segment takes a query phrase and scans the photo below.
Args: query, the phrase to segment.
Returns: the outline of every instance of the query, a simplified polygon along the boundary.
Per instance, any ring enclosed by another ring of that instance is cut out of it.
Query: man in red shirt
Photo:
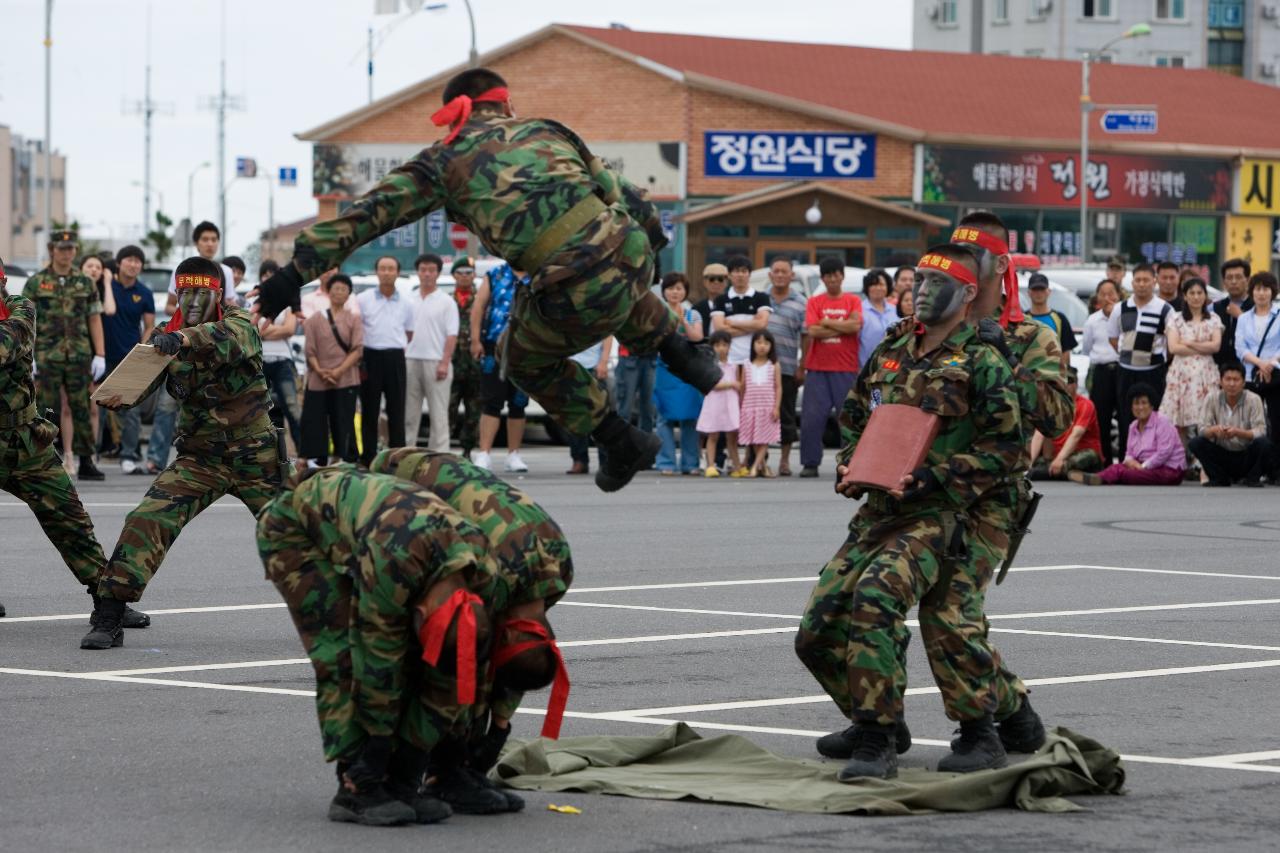
[[[1037,431],[1032,438],[1031,453],[1034,463],[1030,472],[1032,480],[1066,479],[1069,471],[1097,472],[1103,468],[1102,452],[1097,414],[1094,406],[1088,398],[1078,394],[1078,374],[1074,368],[1068,368],[1068,388],[1075,401],[1075,412],[1072,424],[1067,431],[1046,444],[1044,436]]]
[[[826,291],[814,294],[808,301],[806,310],[807,344],[804,393],[801,416],[800,477],[816,477],[823,454],[823,434],[829,418],[843,403],[856,377],[859,361],[859,335],[862,325],[862,307],[858,295],[843,292],[844,268],[842,259],[827,257],[820,262],[820,273]]]

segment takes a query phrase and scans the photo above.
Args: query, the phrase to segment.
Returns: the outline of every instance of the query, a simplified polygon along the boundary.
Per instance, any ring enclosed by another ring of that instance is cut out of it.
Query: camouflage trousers
[[[453,363],[454,375],[450,391],[450,434],[458,439],[463,453],[467,453],[478,445],[478,427],[482,407],[481,384],[481,372],[478,364],[468,355],[465,359],[456,357]]]
[[[0,432],[0,488],[26,503],[35,514],[43,530],[77,580],[87,587],[93,588],[106,562],[103,551],[95,536],[92,523],[53,446],[58,427],[43,418],[29,424]]]
[[[329,562],[301,533],[276,539],[269,553],[263,553],[267,577],[282,594],[316,676],[316,708],[326,761],[350,760],[370,735],[393,734],[401,741],[428,753],[443,737],[465,738],[472,708],[456,704],[456,677],[422,662],[422,651],[413,630],[414,602],[384,592],[404,589],[405,581],[379,583],[379,577],[406,570],[421,575],[421,570],[403,564],[391,565],[375,559],[359,560],[357,584],[345,568]],[[396,702],[400,709],[398,724],[394,732],[373,731],[361,714],[362,698],[379,692],[379,703]],[[391,686],[372,682],[362,674],[362,661],[374,658],[385,660],[398,654],[402,662],[398,697],[384,695]],[[359,629],[371,606],[379,622],[399,629],[400,642],[392,649]],[[373,530],[371,536],[392,539],[396,532]],[[486,663],[482,645],[476,649],[482,672]],[[440,578],[416,581],[427,587]]]
[[[1008,552],[1010,531],[1015,529],[1020,512],[1004,501],[989,497],[970,509],[977,528],[967,539],[967,553],[957,562],[953,584],[956,588],[951,600],[958,611],[949,618],[959,616],[970,633],[965,639],[974,651],[969,655],[956,657],[954,661],[957,674],[975,696],[987,694],[985,705],[999,721],[1017,712],[1028,689],[1018,677],[1006,668],[1000,654],[989,641],[989,623],[985,615],[985,592]],[[921,631],[927,645],[924,615],[922,611]]]
[[[274,436],[265,435],[228,443],[199,443],[186,439],[179,439],[177,457],[156,478],[137,507],[128,514],[115,549],[98,583],[98,595],[133,602],[138,601],[172,545],[186,524],[221,497],[230,494],[240,499],[255,516],[278,491],[281,473]]]
[[[677,318],[659,297],[649,290],[654,265],[646,236],[637,229],[615,254],[601,261],[594,275],[579,281],[566,280],[518,296],[512,317],[506,359],[508,376],[566,430],[577,435],[588,435],[610,411],[607,390],[570,357],[611,335],[637,356],[655,353],[663,340],[677,329]]]
[[[53,410],[53,423],[61,424],[61,391],[65,391],[72,417],[73,429],[73,452],[78,456],[94,454],[94,439],[90,417],[90,403],[91,365],[89,360],[62,362],[42,362],[38,364],[39,373],[37,377],[37,404],[40,411]]]
[[[797,655],[851,721],[887,725],[902,715],[906,684],[906,654],[910,637],[905,620],[912,606],[919,602],[921,631],[935,682],[940,689],[947,716],[955,720],[975,719],[995,710],[998,703],[992,689],[997,661],[986,642],[986,625],[981,612],[981,593],[973,594],[976,586],[949,554],[954,549],[948,539],[952,532],[938,516],[917,517],[884,530],[860,512],[846,541],[821,571],[801,621],[796,640]]]

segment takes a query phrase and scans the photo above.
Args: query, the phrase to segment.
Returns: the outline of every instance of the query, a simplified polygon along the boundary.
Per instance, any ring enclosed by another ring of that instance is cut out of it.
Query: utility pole
[[[142,222],[142,234],[147,234],[152,219],[151,212],[152,118],[157,113],[168,115],[173,115],[173,105],[168,103],[160,104],[151,99],[151,8],[148,4],[146,38],[147,63],[145,71],[145,81],[144,100],[125,103],[123,112],[128,115],[142,115],[144,120],[144,214]]]
[[[45,117],[44,140],[44,188],[43,239],[47,242],[51,233],[52,207],[52,190],[53,178],[52,174],[51,115],[51,73],[52,41],[51,32],[53,0],[45,0],[45,37],[43,42],[45,49]]]
[[[227,110],[244,110],[243,99],[235,96],[228,96],[226,89],[226,2],[223,0],[221,7],[221,43],[219,67],[219,95],[203,98],[199,107],[217,113],[217,148],[216,175],[218,199],[218,225],[224,246],[226,246],[226,193],[225,168],[226,164],[225,145],[225,126]]]

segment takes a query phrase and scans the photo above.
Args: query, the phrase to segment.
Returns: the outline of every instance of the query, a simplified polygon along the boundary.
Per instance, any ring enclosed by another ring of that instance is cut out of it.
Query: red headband
[[[1007,328],[1010,322],[1021,322],[1024,318],[1019,297],[1017,274],[1011,259],[1004,275],[1003,286],[1005,301],[1000,317],[1000,324]],[[997,257],[1010,255],[1007,243],[994,236],[975,228],[967,227],[959,227],[951,234],[951,242],[976,245],[990,252]]]
[[[423,649],[422,660],[435,667],[441,655],[446,634],[455,614],[459,614],[456,647],[456,659],[457,697],[459,704],[470,705],[475,703],[477,658],[476,645],[477,622],[472,604],[482,604],[482,600],[476,595],[464,589],[458,589],[430,615],[419,631],[419,639]]]
[[[527,619],[508,620],[502,627],[541,638],[537,640],[501,646],[495,652],[493,662],[495,669],[523,652],[543,646],[549,647],[556,658],[557,667],[541,736],[551,739],[558,739],[570,687],[567,671],[559,648],[542,623]]]
[[[507,87],[499,86],[490,89],[474,97],[463,94],[454,98],[431,116],[431,120],[435,126],[449,125],[451,130],[442,142],[447,145],[452,142],[469,119],[474,103],[484,102],[503,103],[510,99]]]
[[[207,275],[184,273],[175,276],[175,291],[187,289],[209,289],[217,292],[217,319],[221,321],[223,317],[222,308],[222,299],[224,286],[220,278]],[[176,307],[174,313],[165,326],[165,332],[172,332],[182,329],[184,323],[180,309]]]
[[[933,269],[944,273],[966,284],[977,285],[977,277],[961,263],[938,254],[929,253],[923,256],[916,265],[918,271],[922,269]]]

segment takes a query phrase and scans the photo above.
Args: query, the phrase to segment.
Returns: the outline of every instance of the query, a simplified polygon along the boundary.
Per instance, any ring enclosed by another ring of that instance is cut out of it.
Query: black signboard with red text
[[[1046,152],[925,146],[921,202],[1056,207],[1078,207],[1081,187],[1078,152]],[[1109,209],[1149,209],[1195,211],[1229,211],[1233,194],[1231,171],[1228,161],[1108,154],[1090,154],[1087,175],[1090,207]]]

